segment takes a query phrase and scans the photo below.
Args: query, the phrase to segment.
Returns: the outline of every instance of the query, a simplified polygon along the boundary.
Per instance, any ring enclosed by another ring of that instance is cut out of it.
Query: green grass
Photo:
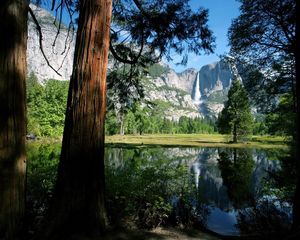
[[[289,147],[288,143],[287,138],[279,136],[252,136],[247,142],[235,143],[230,143],[231,137],[227,135],[215,134],[146,134],[144,135],[120,135],[106,136],[105,143],[109,145],[113,144],[123,146],[127,145],[144,146],[142,145],[151,146],[172,146],[209,147],[220,147],[243,148],[259,148],[270,149],[274,148],[279,149],[286,149]],[[49,138],[44,137],[36,141],[31,141],[29,142],[44,143],[60,143],[62,139],[60,138]]]
[[[249,148],[289,148],[285,138],[276,136],[254,136],[246,142],[236,143],[230,143],[231,137],[226,135],[216,134],[156,134],[152,135],[149,134],[145,135],[123,135],[106,136],[106,144],[131,145],[153,145],[174,146],[217,147]]]

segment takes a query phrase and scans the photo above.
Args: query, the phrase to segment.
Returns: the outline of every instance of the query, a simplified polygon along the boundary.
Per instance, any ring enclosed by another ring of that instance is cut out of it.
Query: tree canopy
[[[240,0],[241,4],[240,11],[240,15],[233,21],[228,33],[231,50],[231,55],[244,66],[245,74],[241,74],[246,87],[256,96],[256,102],[260,104],[265,103],[270,110],[270,101],[267,97],[275,99],[279,94],[290,92],[292,93],[295,110],[296,95],[295,68],[296,46],[296,0]]]
[[[245,60],[256,62],[264,65],[268,63],[269,66],[283,59],[295,57],[296,49],[296,0],[291,0],[240,0],[241,4],[240,11],[241,12],[240,16],[233,21],[228,33],[232,52],[243,58]]]
[[[171,49],[180,54],[184,54],[183,63],[187,61],[187,52],[194,52],[199,55],[202,51],[212,54],[214,46],[212,44],[214,40],[212,33],[209,29],[207,24],[208,18],[208,10],[201,8],[196,12],[192,11],[190,6],[187,0],[159,0],[155,1],[147,0],[143,1],[137,0],[116,0],[113,4],[113,17],[111,31],[111,49],[114,56],[118,60],[133,64],[138,61],[142,62],[149,56],[157,55],[155,51],[159,53],[156,59],[159,60],[161,56],[165,55],[168,59],[172,60],[171,53]],[[126,54],[125,58],[120,54]],[[138,56],[143,56],[139,60]],[[149,60],[154,61],[151,57]],[[115,47],[118,51],[114,51]]]
[[[37,79],[33,72],[31,73],[27,80],[27,131],[38,136],[61,136],[63,132],[64,121],[65,115],[68,89],[69,81],[62,81],[51,79],[47,80],[44,85],[40,84]]]

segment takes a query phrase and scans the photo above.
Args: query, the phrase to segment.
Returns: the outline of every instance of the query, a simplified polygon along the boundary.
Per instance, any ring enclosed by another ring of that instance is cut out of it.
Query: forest
[[[299,13],[299,4],[294,0],[239,0],[239,16],[233,19],[227,35],[231,52],[220,58],[240,70],[238,74],[234,71],[223,107],[216,116],[201,116],[191,117],[183,115],[171,118],[165,114],[173,105],[158,99],[151,101],[145,97],[145,83],[162,76],[169,69],[161,64],[162,58],[172,62],[175,53],[181,57],[180,64],[185,65],[191,53],[196,55],[211,54],[215,51],[216,38],[208,23],[209,13],[207,8],[194,9],[189,0],[56,0],[42,1],[2,0],[0,4],[0,199],[0,240],[67,239],[193,239],[193,236],[200,239],[299,239],[300,233],[299,97],[299,58],[298,29],[296,18]],[[38,46],[49,68],[60,75],[59,70],[52,66],[44,51],[42,25],[32,9],[32,4],[46,7],[54,14],[55,42],[63,27],[69,33],[76,31],[72,74],[68,82],[50,78],[40,82],[35,72],[27,72],[28,18],[35,25],[39,41]],[[217,101],[224,100],[218,95],[209,97]],[[160,87],[166,91],[175,91],[173,87]],[[187,93],[178,91],[180,97]]]

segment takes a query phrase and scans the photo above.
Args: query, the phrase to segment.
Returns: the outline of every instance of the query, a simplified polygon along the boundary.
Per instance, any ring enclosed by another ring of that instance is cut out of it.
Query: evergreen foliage
[[[132,105],[131,99],[125,103],[123,99],[133,98],[133,102],[137,98],[143,98],[142,76],[150,76],[155,78],[168,71],[168,67],[165,67],[158,64],[161,60],[163,55],[168,60],[173,60],[171,55],[175,52],[183,56],[180,64],[186,64],[188,59],[188,54],[192,52],[196,54],[207,53],[212,53],[215,47],[214,43],[215,39],[207,24],[208,18],[208,9],[201,8],[196,11],[192,9],[187,0],[172,0],[158,1],[146,0],[142,1],[138,0],[118,0],[113,2],[113,15],[111,31],[110,56],[116,70],[110,73],[107,80],[108,84],[108,88],[115,92],[119,99],[113,102],[121,104],[121,112],[126,111],[126,105]]]
[[[292,95],[287,93],[280,96],[278,105],[271,113],[267,114],[266,119],[266,125],[269,133],[273,135],[293,136],[292,135],[295,128],[295,113],[290,110],[293,109],[293,104]]]
[[[163,106],[157,105],[152,108],[146,106],[142,107],[139,103],[136,103],[133,108],[127,110],[123,117],[124,133],[122,134],[179,134],[208,133],[215,133],[214,125],[213,121],[209,119],[196,118],[192,119],[185,116],[182,116],[176,121],[165,117],[163,111]],[[107,115],[105,128],[106,130],[106,134],[111,135],[115,134],[120,133],[121,121],[118,122],[118,118],[114,111],[109,111]]]
[[[296,36],[296,0],[240,0],[241,4],[240,11],[240,16],[234,19],[228,33],[229,40],[231,48],[231,54],[237,62],[243,66],[240,70],[244,85],[247,90],[256,104],[259,110],[266,113],[277,112],[277,108],[278,99],[282,94],[291,93],[292,97],[292,103],[286,111],[281,113],[287,115],[283,117],[288,119],[292,116],[295,116],[296,108],[296,102],[298,97],[296,91],[296,76],[295,72],[296,66],[296,49],[297,45]],[[270,133],[279,133],[279,131],[274,131],[269,127]],[[295,127],[293,132],[288,134],[295,135]],[[268,115],[269,120],[275,116]],[[292,123],[288,128],[294,128]]]
[[[237,79],[232,82],[232,85],[228,93],[228,100],[225,104],[224,108],[221,112],[218,119],[217,124],[220,133],[227,134],[231,134],[233,138],[233,142],[237,142],[237,141],[242,139],[248,135],[252,133],[252,127],[253,119],[251,113],[250,105],[248,96],[246,91],[242,85]]]
[[[256,73],[250,82],[252,86],[253,92],[258,100],[268,98],[259,93],[268,93],[275,103],[275,109],[268,109],[270,114],[266,118],[269,130],[273,133],[288,134],[293,137],[291,152],[292,158],[299,159],[300,125],[300,110],[299,65],[299,48],[298,31],[296,25],[299,6],[297,0],[240,0],[241,4],[240,8],[241,12],[240,16],[233,21],[229,33],[229,37],[232,55],[239,61],[250,63]],[[297,170],[297,181],[293,205],[293,228],[295,232],[300,226],[300,208],[298,199],[300,198],[300,161],[294,161],[294,166]],[[279,95],[292,93],[292,105],[287,100],[286,95],[281,96]],[[268,100],[263,102],[268,106],[272,106],[272,102]],[[299,232],[295,234],[299,236]]]

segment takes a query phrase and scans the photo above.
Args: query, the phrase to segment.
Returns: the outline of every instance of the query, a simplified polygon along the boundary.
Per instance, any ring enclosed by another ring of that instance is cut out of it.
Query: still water
[[[128,178],[135,180],[122,183],[122,188],[130,189],[125,195],[147,189],[142,194],[146,196],[159,194],[170,202],[173,208],[173,214],[177,214],[182,222],[181,206],[180,202],[183,198],[190,208],[189,217],[197,219],[207,229],[223,235],[239,235],[253,231],[249,227],[248,222],[261,221],[251,217],[258,218],[258,210],[262,211],[261,215],[264,215],[264,205],[269,205],[266,211],[270,211],[270,197],[265,190],[269,178],[268,173],[280,169],[279,157],[286,153],[279,151],[254,150],[209,148],[164,148],[160,147],[150,148],[112,148],[106,148],[106,165],[111,172],[107,173],[109,185],[114,183],[113,177],[122,179],[119,173]],[[284,218],[279,220],[289,225],[291,209],[289,205],[281,205],[275,202],[276,206],[272,209]]]
[[[282,167],[279,160],[287,154],[284,150],[277,150],[240,149],[168,147],[121,147],[107,146],[105,152],[107,206],[112,222],[130,215],[141,224],[141,227],[151,228],[166,223],[180,225],[197,225],[223,235],[236,235],[249,234],[274,228],[285,228],[289,226],[291,221],[291,208],[289,204],[278,201],[270,189],[269,181],[270,181],[269,173],[278,170]],[[32,207],[33,215],[42,215],[52,194],[60,151],[60,145],[46,144],[41,145],[33,144],[28,147],[28,204]]]

